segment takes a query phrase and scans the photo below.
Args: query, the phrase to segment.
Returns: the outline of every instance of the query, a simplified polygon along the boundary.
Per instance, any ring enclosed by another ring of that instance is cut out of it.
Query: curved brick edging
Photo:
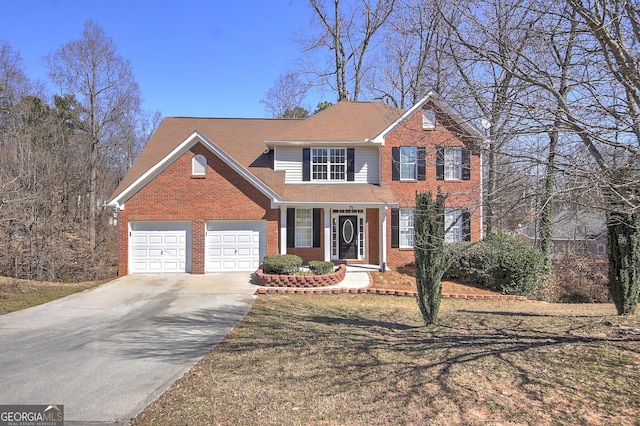
[[[306,276],[298,275],[280,275],[264,274],[261,268],[257,270],[256,275],[260,286],[268,287],[301,288],[314,288],[331,286],[339,284],[344,278],[346,273],[346,265],[341,264],[336,272],[330,274],[320,275],[310,275]]]
[[[355,288],[288,288],[282,287],[276,288],[272,287],[268,288],[258,288],[255,294],[366,294],[383,295],[402,296],[417,297],[417,291],[393,290],[394,289]],[[462,294],[452,294],[444,293],[441,298],[446,299],[486,300],[491,301],[530,301],[525,296],[508,295]]]

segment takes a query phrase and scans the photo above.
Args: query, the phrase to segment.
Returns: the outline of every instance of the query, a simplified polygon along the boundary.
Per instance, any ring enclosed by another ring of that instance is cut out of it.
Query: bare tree
[[[319,80],[319,84],[328,86],[337,93],[337,101],[348,100],[357,101],[362,94],[363,82],[366,77],[368,63],[367,59],[375,41],[375,37],[389,17],[397,0],[355,0],[346,5],[339,0],[328,1],[322,0],[309,0],[318,32],[310,38],[301,41],[304,49],[312,53],[320,51],[330,53],[325,62],[311,59],[307,62],[305,71]]]
[[[308,114],[308,109],[302,107],[303,101],[309,89],[308,85],[302,82],[296,73],[289,71],[280,74],[273,85],[266,93],[261,103],[265,104],[266,110],[273,118],[283,117],[284,118],[305,118]],[[301,109],[306,110],[306,115],[302,113]]]
[[[438,0],[431,2],[420,0],[398,0],[390,17],[384,36],[384,43],[377,56],[375,69],[376,73],[369,90],[374,94],[374,98],[379,99],[403,109],[409,108],[431,90],[447,98],[451,88],[458,80],[453,78],[455,72],[445,46],[449,43],[448,28],[441,15],[447,7],[447,0]]]
[[[141,99],[138,86],[134,79],[130,63],[117,54],[113,41],[97,23],[90,21],[85,24],[81,38],[67,43],[47,56],[46,60],[51,78],[60,88],[62,94],[73,94],[83,107],[82,121],[86,134],[88,181],[89,231],[89,239],[91,247],[95,248],[97,243],[97,223],[102,204],[108,195],[104,188],[100,191],[99,183],[103,182],[101,174],[102,168],[102,161],[122,148],[122,142],[134,140],[131,133],[122,133],[124,129],[134,130],[140,111]],[[129,161],[116,152],[117,158],[111,158],[111,161]]]
[[[535,102],[520,102],[516,111],[524,119],[522,131],[532,135],[546,133],[549,137],[550,149],[546,161],[552,160],[556,164],[546,164],[546,170],[585,176],[606,195],[604,208],[609,212],[610,260],[610,288],[620,314],[630,314],[635,309],[640,283],[635,267],[622,271],[621,264],[637,264],[634,259],[640,258],[640,248],[611,238],[624,234],[624,241],[636,241],[640,187],[637,162],[640,143],[640,117],[637,110],[640,97],[640,66],[636,59],[640,54],[639,9],[633,2],[624,0],[569,0],[561,5],[532,0],[510,4],[520,16],[530,17],[518,29],[527,31],[527,42],[524,48],[510,38],[496,50],[467,41],[466,45],[482,60],[504,69],[516,79],[526,85],[527,99]],[[468,8],[476,19],[467,23],[488,34],[487,19],[479,19]],[[548,174],[547,191],[551,190],[553,177]],[[616,301],[616,293],[623,295]]]

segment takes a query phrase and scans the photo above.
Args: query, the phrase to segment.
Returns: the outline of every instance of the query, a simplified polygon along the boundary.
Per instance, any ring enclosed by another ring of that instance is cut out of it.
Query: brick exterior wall
[[[119,275],[126,275],[128,271],[128,224],[132,221],[188,221],[192,224],[191,265],[186,268],[197,275],[205,272],[205,222],[212,220],[266,220],[266,255],[279,253],[280,241],[279,223],[280,215],[278,209],[271,209],[270,200],[257,189],[202,145],[196,144],[129,199],[125,202],[125,209],[119,212]],[[435,193],[439,187],[448,194],[447,203],[448,207],[465,208],[471,212],[471,241],[478,241],[481,235],[480,200],[480,154],[473,141],[463,141],[455,133],[456,123],[441,121],[445,118],[429,103],[423,109],[435,109],[438,121],[435,130],[423,130],[421,109],[395,128],[387,137],[381,151],[381,185],[389,185],[400,207],[414,207],[416,191],[431,191]],[[426,146],[426,181],[392,181],[392,148],[400,146]],[[470,165],[470,181],[436,181],[436,147],[441,146],[456,147],[466,146],[471,148]],[[381,260],[380,245],[380,210],[366,208],[366,258],[363,263],[379,264]],[[393,268],[413,261],[413,249],[391,248],[391,210],[387,209],[387,266]],[[314,260],[324,260],[324,231],[321,235],[321,248],[288,248],[287,252],[301,256],[304,263]],[[207,172],[205,177],[192,175],[192,158],[199,153],[207,158]]]
[[[270,200],[250,183],[202,145],[196,144],[170,165],[126,202],[124,210],[119,212],[119,267],[118,274],[122,276],[128,274],[128,224],[132,221],[190,221],[192,225],[192,258],[191,272],[197,274],[204,273],[205,222],[211,220],[267,220],[267,230],[266,254],[278,254],[279,247],[278,240],[279,232],[278,228],[279,210],[270,208]],[[197,154],[203,154],[207,160],[207,170],[206,177],[191,177],[192,159]]]
[[[417,191],[424,192],[430,191],[435,194],[439,188],[448,195],[446,203],[448,207],[467,208],[471,214],[471,241],[478,241],[481,235],[480,192],[480,154],[478,149],[473,147],[473,141],[467,141],[466,146],[471,148],[470,163],[470,180],[460,180],[454,181],[436,180],[436,151],[438,146],[447,147],[462,147],[466,144],[451,130],[456,128],[455,123],[443,121],[443,116],[434,106],[427,103],[404,122],[399,125],[385,138],[385,145],[381,151],[381,162],[382,166],[381,177],[382,183],[390,186],[400,208],[411,207],[415,206],[415,195]],[[426,181],[392,181],[392,148],[402,146],[426,146]],[[387,265],[392,268],[414,261],[413,249],[391,248],[391,213],[388,209],[387,216]],[[436,130],[422,130],[422,114],[425,109],[436,109]]]

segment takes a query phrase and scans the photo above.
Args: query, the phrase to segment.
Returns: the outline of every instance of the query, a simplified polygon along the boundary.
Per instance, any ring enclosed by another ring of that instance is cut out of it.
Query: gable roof
[[[264,167],[249,171],[249,166],[262,156],[265,149],[264,140],[269,135],[295,125],[298,120],[286,119],[248,119],[168,117],[162,121],[134,163],[112,195],[110,205],[119,206],[147,182],[143,178],[152,179],[155,175],[151,171],[158,173],[178,156],[185,152],[195,143],[208,141],[209,148],[217,147],[222,155],[222,159],[234,168],[245,171],[249,176],[253,176],[274,192],[278,192],[278,179],[273,179],[274,172],[266,173]],[[194,139],[194,134],[201,137]]]
[[[311,142],[315,141],[330,142],[367,142],[375,137],[403,114],[403,110],[378,102],[356,102],[342,101],[306,119],[291,129],[269,139],[266,143],[283,142]]]
[[[484,135],[466,120],[444,101],[439,95],[430,90],[425,96],[400,116],[386,128],[379,133],[374,140],[374,142],[383,143],[385,137],[399,125],[418,110],[428,103],[432,104],[441,111],[458,126],[463,131],[469,136],[473,138],[476,142],[484,140]]]
[[[189,117],[170,117],[163,120],[112,195],[109,205],[119,207],[176,159],[197,143],[201,143],[272,200],[273,204],[300,203],[342,203],[367,205],[396,205],[395,197],[388,186],[370,184],[358,184],[340,185],[333,184],[313,185],[285,184],[284,171],[273,171],[273,152],[264,149],[273,144],[300,144],[313,142],[336,143],[383,143],[385,135],[428,101],[438,102],[437,106],[445,111],[450,110],[431,92],[407,112],[380,102],[340,102],[306,119],[197,118]],[[462,119],[454,113],[453,119],[458,124]],[[464,130],[476,131],[466,123]]]

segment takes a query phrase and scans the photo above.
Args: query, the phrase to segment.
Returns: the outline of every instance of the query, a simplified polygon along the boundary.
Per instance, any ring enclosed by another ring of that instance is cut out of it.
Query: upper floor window
[[[426,147],[405,146],[403,147],[392,147],[392,180],[400,180],[419,181],[426,180]]]
[[[423,125],[422,123],[423,130],[434,130],[436,127],[436,114],[434,110],[428,109],[423,111]]]
[[[400,147],[400,180],[417,180],[417,147]]]
[[[436,180],[470,180],[470,152],[468,148],[464,147],[438,147],[436,155]]]
[[[192,160],[192,175],[197,176],[206,176],[207,161],[205,156],[199,154],[195,156],[194,156]]]
[[[342,148],[313,148],[311,151],[311,160],[312,180],[321,180],[342,181],[346,180],[347,162],[346,149]]]
[[[462,148],[458,148],[446,147],[444,151],[445,180],[462,180]]]

